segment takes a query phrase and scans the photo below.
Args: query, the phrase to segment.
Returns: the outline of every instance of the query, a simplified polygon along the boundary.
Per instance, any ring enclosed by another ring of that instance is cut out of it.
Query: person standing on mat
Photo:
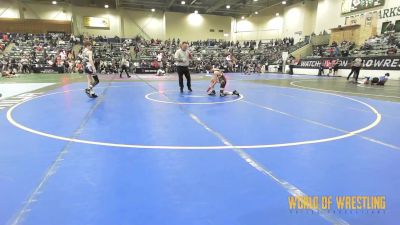
[[[92,43],[88,40],[84,42],[84,48],[82,52],[82,61],[85,67],[85,69],[84,70],[87,76],[87,88],[85,89],[85,93],[91,98],[96,98],[97,96],[94,91],[93,88],[100,83],[99,79],[96,73],[96,70],[94,66],[93,58]]]
[[[189,70],[189,64],[192,57],[191,53],[187,50],[188,48],[188,42],[182,42],[180,49],[177,50],[175,54],[175,58],[179,80],[180,92],[183,93],[184,84],[183,83],[183,76],[184,74],[187,81],[187,87],[190,93],[191,91],[192,93],[191,84],[191,78]]]
[[[359,57],[357,57],[352,63],[352,68],[350,73],[347,78],[348,81],[349,79],[354,72],[354,79],[357,84],[359,74],[361,69],[363,60]]]
[[[289,74],[292,75],[293,75],[293,70],[295,63],[295,58],[294,56],[290,54],[288,58],[289,70]]]
[[[120,78],[122,78],[122,72],[123,74],[124,70],[128,78],[132,77],[130,76],[128,71],[129,65],[129,61],[124,57],[122,57],[121,63]]]

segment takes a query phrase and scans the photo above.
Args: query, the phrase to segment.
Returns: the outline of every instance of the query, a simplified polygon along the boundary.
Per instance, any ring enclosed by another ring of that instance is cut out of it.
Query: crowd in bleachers
[[[305,45],[305,41],[294,43],[293,37],[264,41],[254,41],[235,42],[220,40],[202,40],[190,42],[190,49],[194,58],[190,65],[190,69],[195,72],[204,72],[206,65],[213,65],[230,72],[260,72],[262,68],[268,68],[268,64],[282,64],[282,52],[291,52]],[[59,33],[42,35],[26,34],[3,34],[3,41],[15,44],[11,51],[1,56],[0,65],[1,72],[22,73],[31,73],[34,68],[45,67],[59,67],[65,72],[71,73],[76,72],[83,72],[83,66],[80,59],[82,48],[76,52],[73,49],[74,45],[82,43],[84,37]],[[174,72],[174,54],[180,45],[181,39],[170,39],[163,41],[156,39],[147,40],[139,36],[132,39],[125,39],[117,37],[109,38],[98,36],[87,37],[93,42],[94,50],[95,64],[97,71],[108,74],[117,72],[123,59],[128,62],[128,68],[132,71],[136,68],[145,68],[162,69],[168,72]]]
[[[400,33],[387,33],[389,34],[382,35],[378,35],[370,37],[370,38],[361,46],[359,54],[372,55],[392,55],[397,54],[397,49],[400,48]]]
[[[35,68],[46,67],[57,67],[62,68],[64,72],[83,72],[83,66],[80,61],[81,50],[76,52],[73,49],[74,45],[82,43],[84,36],[77,36],[60,33],[53,33],[41,35],[33,34],[8,34],[2,34],[0,45],[3,52],[8,44],[14,44],[10,51],[0,55],[0,69],[3,75],[18,73],[31,73]],[[190,50],[193,54],[194,58],[190,66],[191,70],[197,72],[205,71],[205,65],[213,65],[231,72],[258,72],[262,67],[271,63],[281,63],[282,52],[286,51],[291,52],[303,46],[305,42],[294,44],[294,38],[285,38],[276,40],[235,42],[216,40],[202,40],[190,42]],[[138,37],[131,39],[123,39],[118,37],[110,38],[99,36],[89,36],[94,45],[94,53],[97,70],[103,73],[116,73],[122,60],[130,62],[129,68],[133,70],[138,67],[145,68],[162,68],[169,72],[174,72],[174,53],[180,45],[180,39],[169,39],[164,41],[152,39],[148,40]]]
[[[339,44],[337,42],[333,41],[331,45],[321,45],[313,46],[313,56],[322,57],[339,57],[339,56],[343,57],[347,57],[349,56],[351,51],[355,48],[355,44],[354,42],[344,41]]]
[[[31,73],[35,68],[46,67],[57,67],[68,73],[83,72],[83,66],[80,59],[82,47],[79,51],[79,45],[85,40],[83,35],[77,36],[60,33],[52,33],[40,35],[34,34],[0,34],[0,69],[3,75],[18,73]],[[207,65],[213,65],[229,72],[242,72],[246,73],[266,71],[271,64],[282,65],[282,52],[292,52],[308,43],[308,39],[296,43],[292,37],[282,39],[234,42],[214,39],[193,41],[188,44],[193,57],[189,67],[192,72],[204,72]],[[161,69],[167,72],[174,72],[174,53],[179,47],[182,40],[174,38],[162,41],[158,39],[145,39],[139,36],[131,39],[119,38],[120,37],[109,38],[101,36],[85,36],[94,43],[95,66],[98,72],[109,74],[116,73],[119,69],[122,60],[129,65],[129,70],[133,71],[137,68],[144,68]],[[361,47],[356,48],[355,43],[346,41],[339,43],[334,42],[328,46],[313,46],[313,57],[334,57],[396,55],[400,46],[400,33],[388,32],[382,35],[370,37]],[[5,48],[10,44],[14,44],[9,52],[4,53]]]
[[[313,55],[308,58],[323,57],[344,57],[355,56],[359,57],[368,56],[379,56],[394,55],[398,54],[398,50],[400,47],[400,33],[389,32],[382,35],[377,35],[371,37],[367,40],[357,49],[354,42],[344,41],[339,44],[334,42],[330,45],[321,45],[313,46]]]
[[[284,39],[264,41],[251,41],[237,42],[213,40],[195,41],[189,43],[190,49],[193,55],[193,60],[190,65],[191,70],[197,72],[201,72],[205,70],[206,65],[213,65],[230,72],[239,72],[254,71],[262,67],[271,63],[278,63],[282,56],[282,52],[286,51],[291,52],[304,45],[306,42],[294,43],[294,38],[284,38]],[[125,53],[131,58],[134,67],[151,68],[164,68],[169,72],[174,71],[174,53],[179,47],[180,39],[169,39],[164,41],[158,40],[145,40],[138,37],[133,40],[125,40],[120,48]],[[112,44],[108,50],[109,53],[104,55],[110,57]],[[100,58],[105,58],[103,54]]]
[[[1,54],[4,50],[5,52],[5,50],[9,43],[8,41],[1,39],[0,40],[0,52]]]
[[[15,73],[30,73],[35,67],[52,66],[56,66],[63,67],[68,58],[73,58],[72,44],[70,41],[70,35],[66,35],[61,33],[41,35],[29,34],[2,34],[2,41],[13,45],[12,49],[7,53],[2,53],[0,57],[0,69],[3,75]]]

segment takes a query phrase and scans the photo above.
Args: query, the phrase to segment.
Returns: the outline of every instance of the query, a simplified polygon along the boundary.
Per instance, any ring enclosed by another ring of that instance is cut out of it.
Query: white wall
[[[21,4],[21,7],[25,9],[23,12],[25,20],[26,19],[38,19],[51,20],[55,20],[70,21],[72,16],[71,10],[67,5],[67,7],[59,5],[50,5],[40,4],[24,3],[26,4]]]
[[[15,1],[7,0],[0,0],[0,18],[20,18],[20,14],[19,12],[18,5]]]
[[[122,30],[121,27],[121,16],[117,10],[108,9],[94,8],[82,7],[78,7],[72,6],[71,9],[73,13],[73,29],[74,33],[78,34],[82,34],[99,35],[110,37],[119,36],[121,37]],[[110,22],[110,29],[100,29],[88,28],[83,26],[83,16],[95,17],[108,18]]]
[[[0,0],[0,18],[18,18],[33,19],[56,20],[60,20],[67,21],[71,20],[71,13],[70,9],[59,5],[40,4],[24,3],[20,3],[20,5],[15,1]],[[20,15],[19,7],[20,7],[23,15]]]
[[[75,34],[84,32],[90,34],[112,36],[130,37],[139,34],[143,35],[143,31],[151,37],[163,39],[180,36],[184,39],[189,40],[213,38],[219,39],[240,40],[281,38],[285,36],[293,36],[298,37],[308,35],[313,32],[318,33],[344,24],[346,16],[358,14],[366,12],[358,12],[341,16],[341,0],[314,0],[287,6],[278,5],[264,10],[257,15],[253,15],[244,20],[227,17],[200,14],[168,13],[157,12],[153,13],[146,11],[118,10],[99,8],[78,7],[46,4],[19,3],[25,19],[40,19],[73,21]],[[110,19],[111,25],[110,30],[83,28],[82,23],[83,16],[105,17]],[[0,18],[20,18],[20,13],[17,1],[13,0],[0,0]],[[385,6],[367,11],[376,11],[381,9],[400,6],[400,0],[386,0]],[[378,34],[383,22],[400,20],[400,16],[378,19]],[[302,35],[294,35],[301,30]],[[224,33],[228,33],[230,37],[224,37]],[[220,28],[225,32],[219,33]],[[213,33],[208,29],[215,29]],[[279,17],[274,15],[280,13]]]
[[[233,19],[232,24],[232,40],[262,40],[280,38],[282,37],[283,29],[283,17],[281,16],[283,11],[281,7],[272,7],[262,11],[257,15],[254,14],[247,18],[243,19]],[[276,13],[280,13],[280,15],[276,17]]]
[[[254,17],[246,19],[237,19],[233,21],[233,26],[232,31],[233,29],[232,37],[233,35],[233,40],[263,40],[275,38],[281,38],[282,36],[283,23],[283,19],[280,15],[279,17],[273,16],[267,17]]]
[[[378,19],[378,23],[377,30],[378,34],[381,33],[382,25],[385,21],[386,22],[392,21],[393,23],[397,20],[400,20],[400,15],[395,15],[397,16],[386,18],[380,18]],[[381,9],[389,9],[395,7],[400,7],[400,1],[398,0],[386,0],[385,5],[385,6],[381,8],[377,8],[378,10]],[[375,11],[377,9],[375,9],[371,11]],[[397,13],[397,12],[398,11],[394,12]]]
[[[164,40],[165,38],[165,32],[164,14],[161,12],[157,12],[153,13],[149,11],[141,11],[121,10],[121,15],[123,20],[122,32],[123,32],[121,36],[126,37],[131,37],[135,36],[139,34],[144,37],[158,38]]]
[[[282,38],[286,36],[290,36],[295,38],[295,41],[299,41],[300,38],[310,34],[315,31],[317,13],[316,10],[319,2],[313,1],[306,1],[304,4],[302,2],[288,6],[278,5],[268,8],[256,15],[253,14],[252,16],[243,20],[239,19],[234,20],[232,27],[234,40],[249,40]],[[275,15],[279,12],[279,16]]]
[[[341,16],[341,1],[339,0],[319,0],[318,3],[316,14],[316,18],[315,33],[318,34],[324,31],[330,32],[330,30],[328,29],[334,28],[339,26],[337,25],[344,25],[345,21],[345,18]]]
[[[315,30],[316,18],[316,13],[315,11],[317,7],[317,2],[306,1],[305,4],[301,2],[284,8],[284,27],[283,36],[290,36],[295,38],[295,41],[298,41],[302,36],[309,35]]]
[[[317,9],[316,14],[316,20],[315,33],[318,34],[324,30],[328,31],[332,28],[338,27],[338,25],[345,25],[345,18],[348,16],[357,15],[368,12],[378,11],[381,9],[396,7],[400,7],[400,0],[385,0],[385,6],[371,9],[364,11],[356,12],[349,14],[341,15],[341,1],[337,0],[319,0]],[[381,30],[381,26],[383,22],[393,21],[394,22],[400,19],[400,15],[398,16],[382,19],[378,19],[378,34]]]
[[[225,39],[230,40],[230,37],[224,37],[224,33],[231,34],[231,17],[210,15],[200,14],[190,14],[180,13],[168,12],[165,13],[166,29],[166,38],[175,38],[180,37],[181,40],[192,41],[196,40],[217,39]],[[214,29],[214,32],[210,32],[210,29]],[[223,30],[223,32],[219,32],[219,30]]]

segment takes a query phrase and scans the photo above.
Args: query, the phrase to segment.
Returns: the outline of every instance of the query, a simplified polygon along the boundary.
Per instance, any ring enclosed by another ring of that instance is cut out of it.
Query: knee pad
[[[97,85],[98,83],[99,85],[99,80],[97,75],[95,75],[93,76],[94,82],[92,84],[93,87]]]

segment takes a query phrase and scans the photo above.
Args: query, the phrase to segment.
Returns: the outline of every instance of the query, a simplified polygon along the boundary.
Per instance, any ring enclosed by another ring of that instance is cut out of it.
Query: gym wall
[[[233,30],[233,40],[243,40],[266,39],[281,38],[287,36],[294,37],[297,42],[300,38],[310,34],[314,31],[316,24],[316,15],[317,1],[305,1],[305,3],[298,3],[284,8],[280,5],[268,8],[262,11],[257,15],[254,14],[244,20],[240,19],[235,19],[232,30]]]
[[[284,10],[284,36],[290,36],[295,38],[295,41],[298,41],[300,37],[302,37],[306,35],[310,35],[315,29],[316,19],[316,15],[317,1],[305,1],[305,3],[301,2],[287,7]]]
[[[135,36],[139,34],[144,37],[149,38],[158,38],[164,41],[165,37],[165,32],[164,12],[155,12],[153,13],[149,11],[137,11],[133,12],[130,10],[121,10],[122,24],[122,32],[121,37],[131,37]]]
[[[341,15],[341,0],[325,0],[305,1],[283,8],[280,5],[268,8],[243,20],[239,18],[199,14],[189,14],[157,11],[153,13],[149,11],[115,10],[111,9],[80,7],[64,5],[34,4],[11,0],[0,0],[0,18],[29,19],[66,21],[72,21],[73,32],[77,34],[82,33],[98,35],[129,37],[139,34],[146,37],[165,39],[179,36],[186,40],[194,40],[211,38],[233,40],[246,40],[279,38],[292,35],[296,40],[305,35],[309,35],[314,31],[317,35],[324,30],[328,31],[339,25],[344,25],[346,17],[366,12],[358,12],[346,15]],[[110,22],[110,29],[99,29],[87,28],[83,26],[83,16],[101,17],[108,18]],[[367,11],[374,11],[394,7],[400,7],[400,0],[386,0],[385,6]],[[378,33],[380,33],[382,22],[400,20],[400,15],[387,18],[378,19]],[[210,32],[211,28],[215,32]]]
[[[364,13],[378,11],[395,7],[400,7],[400,0],[385,0],[385,4],[383,7],[379,7],[347,14],[343,15],[341,13],[341,0],[319,0],[318,2],[315,32],[317,34],[324,30],[329,31],[329,29],[338,27],[340,25],[344,25],[346,17],[356,16]],[[386,18],[379,18],[377,22],[377,33],[380,34],[383,23],[390,21],[394,22],[400,19],[400,13],[399,15],[393,16]]]
[[[60,32],[71,33],[71,22],[69,21],[43,20],[33,19],[27,19],[23,20],[19,19],[11,18],[8,19],[0,18],[0,32],[6,31],[16,33],[30,33],[41,34],[49,32]]]
[[[283,24],[282,9],[279,7],[272,7],[267,9],[260,11],[258,15],[253,14],[249,17],[244,19],[238,18],[234,18],[232,24],[232,40],[251,40],[268,39],[281,38],[283,31]],[[280,13],[280,16],[276,16],[276,13]]]
[[[225,39],[230,40],[231,28],[231,24],[232,20],[231,17],[210,15],[200,14],[188,14],[180,13],[169,12],[165,13],[166,23],[166,38],[173,38],[180,37],[181,40],[187,40],[191,41],[194,40],[217,39]],[[230,35],[224,38],[224,34]]]

